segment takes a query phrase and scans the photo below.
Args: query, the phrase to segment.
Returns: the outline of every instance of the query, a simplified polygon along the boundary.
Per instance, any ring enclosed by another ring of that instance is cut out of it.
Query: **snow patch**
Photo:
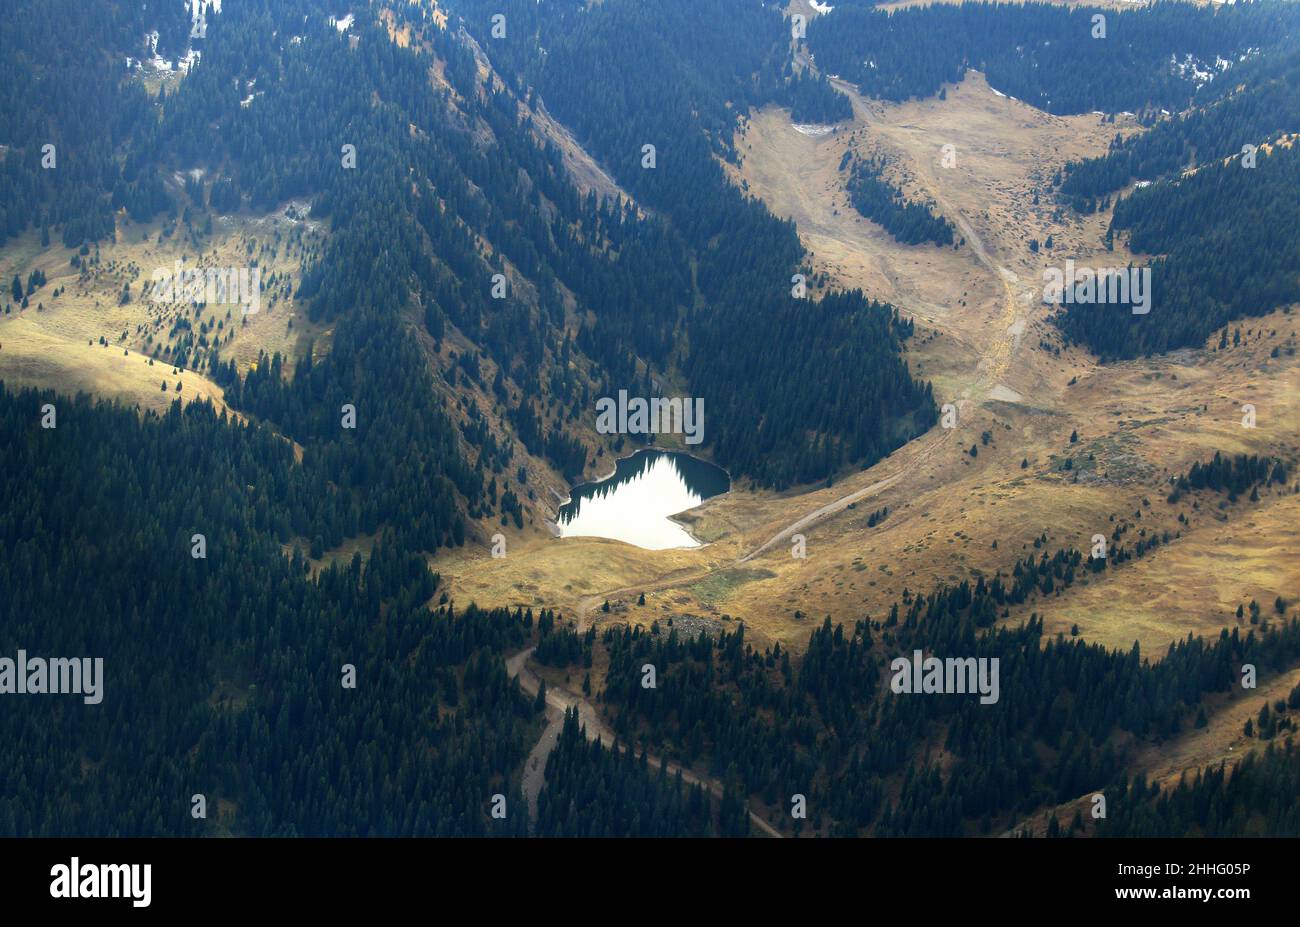
[[[806,136],[815,137],[819,137],[827,135],[834,131],[835,126],[829,125],[803,124],[792,124],[792,127],[798,132]]]
[[[209,9],[217,13],[221,13],[221,0],[185,0],[186,5],[190,7],[192,23],[190,38],[205,38],[208,23],[207,16]]]
[[[1188,53],[1180,60],[1176,54],[1170,55],[1170,64],[1180,77],[1191,80],[1199,88],[1227,70],[1232,66],[1232,61],[1216,55],[1213,65],[1198,60],[1192,53]]]
[[[289,200],[280,216],[291,224],[297,224],[304,221],[309,227],[315,228],[319,223],[309,221],[311,206],[310,200]]]
[[[146,64],[156,71],[167,72],[177,71],[185,73],[200,62],[201,52],[189,46],[174,62],[158,54],[159,31],[155,29],[145,33],[144,40],[147,50],[143,59],[126,58],[126,69],[140,69]],[[209,12],[221,13],[222,0],[181,0],[190,12],[192,24],[189,36],[192,40],[205,38],[208,21],[207,16]]]

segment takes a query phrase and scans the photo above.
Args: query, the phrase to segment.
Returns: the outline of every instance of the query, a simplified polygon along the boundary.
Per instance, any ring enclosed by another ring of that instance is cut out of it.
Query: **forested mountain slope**
[[[1153,305],[1150,316],[1120,318],[1102,307],[1069,306],[1058,319],[1063,332],[1106,358],[1125,358],[1203,344],[1214,331],[1233,319],[1261,315],[1300,300],[1300,179],[1295,138],[1300,129],[1300,53],[1293,41],[1233,68],[1231,81],[1216,82],[1197,96],[1195,107],[1177,117],[1160,119],[1148,132],[1115,141],[1106,157],[1069,164],[1059,182],[1059,195],[1078,210],[1089,211],[1116,198],[1108,235],[1122,237],[1133,252],[1157,257],[1151,263]],[[1126,195],[1119,191],[1135,180],[1139,184]]]
[[[1071,305],[1057,317],[1062,331],[1107,358],[1130,357],[1203,344],[1208,336],[1233,319],[1266,314],[1274,309],[1300,301],[1300,149],[1288,142],[1258,151],[1251,168],[1244,167],[1240,156],[1208,163],[1191,174],[1136,190],[1116,204],[1110,233],[1125,233],[1131,251],[1160,256],[1150,263],[1152,304],[1148,314],[1134,315],[1126,305]]]
[[[1195,107],[1175,117],[1157,122],[1146,132],[1115,139],[1106,157],[1069,163],[1058,182],[1060,193],[1082,212],[1095,208],[1099,200],[1134,181],[1154,181],[1196,166],[1240,154],[1245,145],[1262,145],[1300,129],[1300,48],[1283,46],[1276,54],[1252,57],[1233,67],[1232,80],[1211,83],[1198,93]]]
[[[1292,4],[1266,1],[1218,7],[1166,2],[1130,11],[1040,3],[983,3],[941,4],[887,12],[851,6],[817,18],[808,27],[808,45],[820,69],[855,83],[865,95],[893,101],[938,94],[943,84],[959,82],[968,68],[983,71],[993,88],[1055,114],[1156,108],[1181,109],[1195,100],[1200,86],[1247,55],[1282,46],[1300,20],[1300,15]]]
[[[821,301],[792,298],[792,276],[803,269],[805,255],[792,225],[777,218],[729,182],[717,159],[736,157],[731,148],[736,118],[751,105],[787,99],[781,71],[788,56],[789,29],[775,9],[725,0],[702,5],[662,0],[654,3],[554,4],[464,2],[451,5],[498,69],[524,93],[539,93],[548,107],[636,198],[664,216],[691,254],[695,289],[685,315],[686,350],[679,366],[691,388],[706,399],[720,462],[780,488],[826,477],[847,463],[867,465],[935,421],[928,389],[913,383],[905,365],[893,356],[909,329],[890,320],[891,310],[854,295]],[[505,37],[493,37],[491,15],[505,16]],[[856,383],[857,395],[843,394],[834,383]],[[646,145],[653,146],[654,167],[646,167]],[[843,379],[826,376],[827,367],[841,371]]]
[[[290,446],[265,427],[238,425],[199,403],[157,417],[81,398],[0,390],[0,587],[0,639],[5,655],[93,656],[103,660],[101,704],[90,706],[75,697],[26,698],[0,715],[6,748],[0,761],[0,831],[6,835],[399,834],[461,835],[523,832],[523,817],[492,823],[485,810],[493,792],[515,797],[509,779],[524,757],[534,710],[505,673],[501,653],[527,639],[532,617],[502,611],[428,612],[439,580],[397,537],[380,543],[368,558],[309,577],[301,556],[284,557],[280,542],[357,510],[359,493],[333,488],[296,465]],[[205,797],[207,817],[191,816],[194,795]],[[41,427],[42,407],[55,408],[55,428]]]

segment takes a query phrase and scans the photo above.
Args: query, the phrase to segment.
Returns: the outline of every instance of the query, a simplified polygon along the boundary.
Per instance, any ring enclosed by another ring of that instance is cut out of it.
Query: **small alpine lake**
[[[697,547],[701,544],[672,516],[696,507],[709,498],[730,491],[730,479],[725,470],[685,453],[648,449],[618,460],[613,474],[598,481],[581,484],[570,491],[570,498],[560,509],[555,523],[560,537],[600,537],[613,539],[651,550]]]

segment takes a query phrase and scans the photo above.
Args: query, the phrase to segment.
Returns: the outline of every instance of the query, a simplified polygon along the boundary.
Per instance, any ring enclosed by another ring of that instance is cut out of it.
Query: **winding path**
[[[555,745],[562,728],[565,711],[575,708],[588,740],[599,740],[605,747],[626,749],[587,700],[564,689],[549,686],[546,691],[547,726],[525,762],[523,786],[529,809],[530,821],[536,821],[538,798],[543,787],[546,759]],[[513,678],[517,678],[524,692],[535,696],[540,687],[541,680],[527,663],[536,647],[530,647],[509,657],[506,661],[507,672]],[[721,783],[710,777],[703,777],[670,761],[665,761],[653,755],[647,755],[647,763],[657,769],[664,765],[671,776],[679,774],[688,785],[700,785],[717,798],[721,798],[723,791]],[[751,823],[763,835],[779,838],[783,835],[755,812],[749,811]]]

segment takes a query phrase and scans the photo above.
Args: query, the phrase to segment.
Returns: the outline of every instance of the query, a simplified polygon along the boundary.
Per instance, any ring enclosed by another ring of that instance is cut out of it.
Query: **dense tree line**
[[[822,74],[805,71],[790,75],[787,79],[782,102],[790,108],[792,121],[797,124],[830,124],[854,118],[852,106],[847,96],[836,91]]]
[[[284,556],[276,529],[293,523],[296,508],[327,510],[330,496],[311,485],[288,445],[266,428],[234,424],[199,402],[158,415],[48,393],[0,391],[0,631],[4,655],[103,658],[103,702],[88,706],[78,696],[8,696],[0,723],[7,748],[0,757],[0,832],[11,835],[386,834],[462,835],[524,832],[526,814],[491,819],[488,801],[499,791],[516,810],[524,807],[514,781],[536,727],[532,704],[506,674],[501,654],[526,642],[532,616],[506,610],[427,608],[439,585],[422,558],[383,538],[366,560],[328,566],[313,578],[300,555]],[[190,816],[195,793],[206,796],[208,818]],[[56,409],[56,428],[40,427],[46,403]],[[193,534],[205,535],[205,556],[195,558]],[[355,669],[355,688],[344,687],[346,664]]]
[[[1276,484],[1285,486],[1288,479],[1288,468],[1283,461],[1273,458],[1241,454],[1230,456],[1217,452],[1208,463],[1194,462],[1187,473],[1178,477],[1168,499],[1171,504],[1177,502],[1189,492],[1206,489],[1227,494],[1232,500],[1258,487]]]
[[[1232,66],[1233,81],[1214,82],[1197,95],[1197,107],[1184,115],[1160,121],[1148,132],[1115,141],[1105,157],[1067,165],[1059,184],[1062,198],[1084,212],[1109,204],[1109,193],[1139,178],[1147,184],[1117,202],[1109,235],[1127,232],[1132,250],[1165,256],[1152,263],[1153,315],[1121,318],[1109,309],[1075,305],[1060,317],[1062,330],[1106,358],[1123,358],[1201,344],[1215,330],[1233,319],[1269,312],[1298,298],[1295,282],[1300,260],[1294,245],[1300,214],[1295,194],[1297,157],[1285,144],[1268,150],[1278,139],[1299,129],[1300,52],[1282,46]]]
[[[1132,111],[1154,106],[1180,111],[1192,101],[1199,87],[1192,65],[1211,70],[1220,57],[1235,63],[1246,51],[1283,45],[1300,23],[1300,15],[1290,4],[1269,2],[1243,3],[1217,9],[1165,3],[1128,11],[1038,3],[1010,4],[981,2],[956,5],[941,4],[884,12],[853,5],[816,18],[808,27],[808,44],[821,71],[852,81],[868,96],[898,101],[937,94],[945,83],[961,82],[968,68],[983,71],[994,88],[1038,108],[1057,114]],[[1094,37],[1094,16],[1105,16],[1105,37]]]
[[[74,0],[17,0],[6,7],[6,40],[0,48],[0,230],[0,243],[31,226],[58,226],[65,248],[113,236],[113,211],[125,207],[134,219],[146,220],[171,203],[152,163],[119,157],[127,142],[145,146],[150,136],[151,103],[143,87],[125,81],[125,56],[143,57],[146,30],[158,30],[157,52],[172,57],[186,47],[190,21],[180,1],[151,11],[138,4]]]
[[[1137,179],[1151,182],[1177,175],[1183,170],[1240,154],[1246,145],[1264,145],[1283,135],[1300,131],[1300,50],[1285,47],[1272,54],[1254,57],[1232,67],[1232,81],[1214,82],[1197,94],[1196,107],[1181,115],[1159,121],[1148,131],[1123,137],[1117,135],[1106,156],[1067,164],[1059,181],[1060,194],[1078,211],[1092,212],[1105,196]]]
[[[335,547],[345,538],[374,532],[384,525],[393,526],[403,544],[426,551],[464,543],[466,527],[460,509],[462,499],[474,504],[483,497],[483,474],[462,458],[456,432],[431,389],[421,356],[399,331],[378,318],[365,318],[359,311],[337,326],[332,350],[317,364],[306,355],[291,380],[283,375],[279,356],[263,356],[243,381],[234,379],[227,388],[227,402],[271,422],[304,447],[303,466],[316,483],[348,489],[351,502],[346,518],[328,524],[322,534],[328,547]]]
[[[664,767],[651,768],[646,755],[603,746],[599,739],[588,741],[574,710],[567,712],[558,742],[546,761],[546,787],[539,795],[536,833],[541,836],[574,837],[653,837],[712,836],[720,832],[713,818],[713,799],[700,785],[686,786],[679,773],[671,778]],[[741,827],[749,823],[742,815]]]
[[[1222,765],[1199,771],[1189,778],[1185,775],[1176,786],[1163,790],[1139,777],[1106,790],[1108,815],[1097,822],[1095,834],[1102,837],[1293,837],[1300,833],[1300,753],[1290,738],[1282,745],[1271,744],[1262,752],[1249,754],[1229,770]]]
[[[851,159],[848,167],[849,175],[846,186],[852,205],[864,216],[882,226],[897,240],[905,244],[918,244],[928,241],[940,246],[953,244],[955,230],[951,222],[926,204],[908,200],[900,190],[883,177],[884,163],[877,159],[859,159]]]
[[[706,428],[719,443],[720,460],[764,461],[758,473],[778,488],[821,479],[847,465],[866,467],[932,426],[938,418],[930,384],[918,384],[899,355],[902,341],[912,333],[912,323],[892,308],[854,291],[829,293],[819,301],[752,295],[747,305],[730,302],[714,309],[730,323],[725,330],[712,328],[694,334],[690,381],[706,400]],[[753,325],[751,314],[762,312],[765,326]],[[722,409],[715,412],[717,396],[727,397]],[[806,432],[816,436],[810,440],[792,437]],[[798,351],[786,350],[796,340],[802,345]],[[755,358],[767,358],[769,363],[756,365]]]
[[[537,93],[628,191],[667,220],[669,232],[681,243],[682,279],[695,282],[679,293],[687,352],[675,364],[707,409],[705,438],[720,463],[761,483],[782,487],[822,479],[846,464],[867,465],[934,422],[928,387],[915,382],[898,354],[906,329],[891,309],[849,293],[822,301],[792,298],[794,277],[805,257],[792,223],[779,220],[728,180],[717,158],[734,160],[733,136],[738,115],[752,105],[787,99],[783,75],[788,57],[788,29],[775,9],[718,0],[703,7],[683,2],[580,4],[505,4],[507,36],[492,38],[489,16],[501,6],[470,1],[455,6],[498,70],[512,76],[521,93]],[[833,385],[825,371],[828,363],[858,387],[850,394]],[[654,168],[645,167],[646,144],[654,146]]]
[[[1300,299],[1300,147],[1279,146],[1269,151],[1260,149],[1254,168],[1245,168],[1239,158],[1205,165],[1192,174],[1136,190],[1116,204],[1110,232],[1126,232],[1131,251],[1162,256],[1150,264],[1150,305],[1147,314],[1133,315],[1126,306],[1080,303],[1066,306],[1055,318],[1067,339],[1085,344],[1105,360],[1149,355],[1182,347],[1200,347],[1213,332],[1233,319],[1264,314]]]
[[[572,626],[565,625],[559,626],[551,615],[545,613],[538,622],[538,642],[535,652],[535,658],[540,664],[559,666],[579,665],[589,669],[592,664],[592,650],[596,634],[594,627],[580,636]]]

